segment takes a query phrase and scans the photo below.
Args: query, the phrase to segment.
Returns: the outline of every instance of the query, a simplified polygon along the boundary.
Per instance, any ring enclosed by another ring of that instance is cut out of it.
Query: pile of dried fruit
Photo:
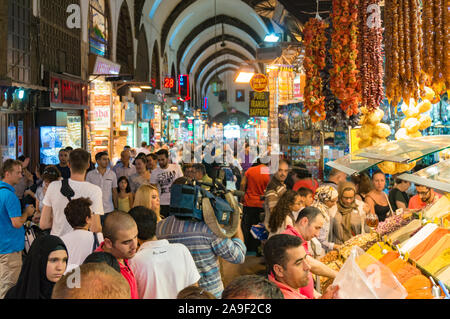
[[[354,237],[345,242],[339,252],[344,259],[346,259],[349,257],[352,247],[357,246],[365,250],[369,249],[373,244],[377,242],[378,236],[378,234],[374,233],[370,233],[368,234],[361,234]]]
[[[382,236],[391,233],[404,226],[408,224],[411,219],[412,214],[411,216],[410,214],[406,219],[403,215],[395,215],[387,218],[382,222],[379,223],[376,232]]]

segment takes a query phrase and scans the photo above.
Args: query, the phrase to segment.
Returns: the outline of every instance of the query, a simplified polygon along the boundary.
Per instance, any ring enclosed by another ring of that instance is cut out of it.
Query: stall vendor
[[[410,199],[408,208],[411,209],[422,209],[437,202],[442,196],[434,191],[434,190],[426,186],[418,185],[416,185],[417,194]]]

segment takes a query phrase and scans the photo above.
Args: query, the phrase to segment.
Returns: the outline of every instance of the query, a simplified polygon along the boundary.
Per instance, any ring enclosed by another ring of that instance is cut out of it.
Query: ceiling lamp
[[[235,83],[249,83],[255,74],[254,69],[247,65],[244,65],[239,69],[238,74],[235,80]]]
[[[264,42],[270,43],[274,43],[279,42],[280,38],[280,36],[278,34],[274,33],[269,33],[271,34],[267,34],[264,39]]]
[[[145,86],[140,86],[141,89],[150,90],[152,89],[152,87],[147,85],[143,85]]]
[[[142,91],[143,90],[139,87],[130,87],[130,91],[134,93],[141,93]]]

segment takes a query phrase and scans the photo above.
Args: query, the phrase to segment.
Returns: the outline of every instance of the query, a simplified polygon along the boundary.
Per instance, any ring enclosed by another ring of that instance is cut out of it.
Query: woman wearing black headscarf
[[[66,269],[68,256],[66,247],[64,243],[59,237],[48,235],[37,238],[34,240],[22,267],[17,284],[7,292],[5,299],[51,299],[52,291],[55,284],[63,275]]]

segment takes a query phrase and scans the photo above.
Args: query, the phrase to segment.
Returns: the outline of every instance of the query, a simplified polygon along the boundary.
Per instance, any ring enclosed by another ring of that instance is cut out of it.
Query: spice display
[[[430,280],[426,277],[422,275],[415,275],[410,278],[402,284],[408,292],[406,299],[433,299],[432,290],[432,284]]]
[[[410,254],[410,258],[417,261],[418,260],[428,251],[444,236],[448,234],[450,234],[450,230],[449,230],[442,228],[438,228],[434,231],[424,240],[413,249],[411,250]]]
[[[312,18],[304,25],[304,34],[305,54],[304,65],[306,77],[306,82],[304,94],[305,113],[307,111],[312,121],[315,122],[324,120],[326,116],[325,109],[325,97],[323,94],[323,86],[322,79],[319,72],[325,68],[326,49],[325,47],[327,40],[325,33],[328,24],[322,20]]]
[[[379,4],[380,0],[360,0],[358,17],[359,21],[359,55],[360,59],[359,63],[360,77],[362,85],[361,94],[362,92],[362,105],[367,107],[369,113],[373,112],[381,103],[384,97],[383,80],[384,75],[382,50],[383,30],[381,24],[381,10]],[[388,136],[390,135],[390,129]]]
[[[399,281],[399,282],[403,284],[405,282],[409,279],[417,275],[421,274],[420,270],[410,264],[404,261],[404,265],[398,269],[394,270],[393,272],[396,277]]]
[[[385,254],[383,254],[383,250],[386,250],[387,252],[392,251],[392,248],[388,245],[382,242],[375,243],[372,247],[367,250],[367,253],[371,255],[373,257],[378,260],[382,258]]]
[[[402,253],[410,252],[422,242],[435,231],[438,227],[436,224],[430,223],[426,225],[401,246],[400,249]]]
[[[377,260],[371,255],[366,252],[366,253],[358,257],[357,256],[356,262],[361,269],[364,270],[370,265],[376,262]]]
[[[385,265],[387,265],[391,263],[393,261],[397,259],[398,259],[399,255],[400,254],[396,251],[389,251],[388,253],[378,260]]]
[[[450,267],[448,267],[438,273],[436,277],[448,286],[450,286]]]
[[[423,254],[423,256],[417,259],[415,259],[419,265],[425,266],[431,262],[441,254],[445,249],[450,248],[450,234],[446,234],[441,238],[439,240],[435,245]]]
[[[428,271],[430,273],[434,275],[439,275],[439,273],[443,271],[448,267],[450,267],[450,248],[446,248],[440,255],[427,265],[424,266],[424,269]]]
[[[361,100],[361,86],[357,64],[358,54],[358,10],[359,0],[349,0],[347,1],[333,0],[331,16],[333,27],[331,53],[333,61],[333,67],[330,71],[330,87],[335,96],[341,101],[341,107],[346,113],[349,116],[359,113],[358,107]]]

